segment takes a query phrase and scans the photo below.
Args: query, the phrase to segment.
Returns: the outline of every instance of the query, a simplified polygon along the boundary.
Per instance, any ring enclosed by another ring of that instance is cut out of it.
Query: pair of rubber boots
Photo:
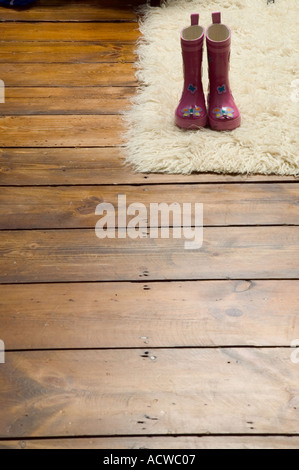
[[[191,14],[191,26],[184,28],[181,32],[181,41],[184,75],[184,86],[181,99],[175,113],[175,122],[177,126],[186,129],[197,129],[205,126],[209,123],[210,128],[216,130],[232,130],[240,126],[241,120],[240,113],[234,101],[229,84],[229,67],[231,36],[231,31],[227,26],[221,23],[221,12],[216,12],[212,14],[213,24],[209,26],[206,32],[207,51],[208,55],[209,79],[208,110],[207,112],[201,77],[202,69],[202,59],[205,31],[203,27],[199,25],[199,14]]]

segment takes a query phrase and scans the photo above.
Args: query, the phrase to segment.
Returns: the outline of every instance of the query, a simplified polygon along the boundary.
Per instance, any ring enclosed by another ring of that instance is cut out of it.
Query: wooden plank
[[[135,437],[83,438],[41,439],[27,440],[29,439],[0,441],[0,449],[104,449],[202,449],[239,449],[243,450],[248,449],[268,449],[272,450],[277,449],[299,449],[299,436],[137,436]]]
[[[97,205],[101,203],[109,203],[114,205],[117,225],[118,226],[118,201],[120,193],[126,196],[126,207],[136,203],[144,205],[149,215],[152,203],[162,204],[187,203],[192,204],[191,224],[195,224],[194,204],[202,203],[204,207],[204,225],[208,226],[251,225],[299,225],[299,216],[297,206],[299,198],[299,185],[286,183],[252,184],[248,184],[209,185],[166,185],[122,186],[121,188],[113,186],[63,187],[56,188],[46,187],[8,187],[2,190],[0,197],[0,229],[7,229],[94,228],[99,218],[95,213]],[[127,215],[127,222],[133,218],[137,214]],[[149,226],[149,218],[143,222],[145,226]],[[169,222],[173,226],[172,213]],[[122,222],[121,227],[126,227]]]
[[[291,348],[254,349],[250,348],[202,349],[152,349],[148,351],[141,349],[131,350],[8,352],[0,369],[0,397],[1,413],[0,436],[7,438],[90,435],[95,436],[107,435],[196,434],[268,434],[298,434],[299,416],[298,398],[299,390],[299,367],[291,361]]]
[[[112,43],[105,42],[98,43],[94,42],[42,42],[12,42],[1,42],[0,53],[0,63],[51,63],[70,63],[129,62],[135,62],[136,56],[134,52],[135,44],[131,43],[112,42]]]
[[[0,285],[0,320],[2,335],[6,350],[15,349],[56,349],[132,347],[223,346],[290,346],[293,339],[299,338],[298,299],[299,281],[280,281],[213,281],[129,283],[108,283],[8,285]]]
[[[88,114],[92,115],[101,114],[119,114],[125,110],[130,104],[130,100],[135,93],[135,87],[73,87],[69,88],[65,87],[8,87],[6,90],[5,103],[0,106],[0,115],[6,116],[11,115],[49,115],[56,114],[60,115],[73,114]]]
[[[138,38],[140,34],[136,23],[99,23],[95,22],[83,23],[58,22],[50,23],[30,23],[32,22],[24,23],[1,23],[1,41],[34,41],[38,42],[49,41],[65,41],[69,42],[78,41],[109,41],[118,41],[122,43],[129,42],[135,42]]]
[[[173,229],[170,229],[169,238],[150,238],[146,229],[142,229],[141,238],[132,239],[132,230],[127,238],[112,238],[98,239],[93,229],[79,230],[21,231],[0,231],[0,282],[7,283],[84,281],[165,280],[228,279],[299,279],[299,227],[280,226],[278,227],[220,227],[204,228],[202,249],[185,249],[185,238],[173,238]],[[126,236],[122,228],[121,235]],[[200,230],[196,232],[200,239]]]
[[[123,164],[124,158],[121,148],[106,148],[42,148],[22,148],[16,149],[12,148],[0,149],[0,185],[65,185],[104,184],[181,183],[227,183],[250,182],[295,182],[299,180],[292,176],[250,175],[226,175],[206,173],[186,175],[152,174],[145,174],[134,172],[132,168]]]
[[[69,86],[78,86],[82,87],[95,86],[136,86],[137,82],[132,63],[97,63],[78,64],[16,64],[1,64],[1,77],[7,87],[15,86],[20,87],[26,86],[33,87],[39,86],[46,87]]]
[[[28,21],[32,22],[39,21],[65,21],[69,22],[98,21],[136,21],[136,16],[134,9],[143,1],[137,0],[122,1],[116,0],[101,0],[101,3],[97,0],[73,0],[70,2],[61,2],[61,0],[39,0],[39,2],[30,8],[19,10],[0,7],[1,21]]]
[[[26,116],[0,117],[0,147],[12,147],[79,147],[102,146],[110,145],[117,146],[123,144],[123,137],[121,132],[122,118],[119,116],[110,115],[106,116],[96,115],[78,116],[74,115],[62,116],[52,116]]]

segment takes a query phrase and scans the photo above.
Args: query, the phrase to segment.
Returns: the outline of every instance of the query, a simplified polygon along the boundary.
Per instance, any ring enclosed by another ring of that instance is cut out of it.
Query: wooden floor
[[[141,448],[299,448],[299,364],[291,360],[297,353],[290,346],[292,341],[299,338],[299,184],[293,177],[238,176],[203,174],[180,176],[135,173],[122,164],[121,146],[123,142],[121,113],[137,89],[133,66],[135,43],[139,35],[134,10],[138,0],[71,1],[41,0],[28,10],[0,9],[0,78],[6,83],[6,103],[0,105],[0,182],[1,186],[0,207],[0,337],[6,345],[5,364],[0,364],[0,448]],[[182,239],[98,239],[95,235],[95,208],[100,201],[116,203],[118,194],[126,194],[128,203],[137,202],[200,202],[204,204],[204,243],[201,251],[184,250]]]

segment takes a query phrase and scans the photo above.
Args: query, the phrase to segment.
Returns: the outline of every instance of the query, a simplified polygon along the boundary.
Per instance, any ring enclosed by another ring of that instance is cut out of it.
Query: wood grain
[[[191,250],[184,248],[185,239],[173,238],[172,228],[169,239],[149,238],[146,229],[142,230],[143,238],[139,239],[125,238],[98,239],[93,229],[82,230],[22,231],[0,232],[0,282],[8,283],[84,281],[175,280],[222,279],[299,279],[299,227],[278,226],[280,227],[213,227],[204,229],[204,241],[201,249]]]
[[[118,199],[120,194],[125,195],[126,199],[126,207],[132,204],[143,204],[149,214],[153,203],[163,204],[188,203],[192,204],[192,214],[191,223],[195,225],[195,214],[194,208],[196,203],[202,203],[204,212],[204,224],[209,226],[250,225],[299,225],[299,218],[297,203],[299,199],[299,185],[282,184],[242,184],[226,185],[216,184],[212,187],[208,185],[144,185],[140,187],[123,185],[121,188],[112,186],[66,187],[53,188],[49,187],[26,187],[22,188],[10,187],[3,189],[0,195],[0,229],[86,228],[94,228],[99,218],[95,213],[97,205],[101,203],[110,203],[115,207],[116,225],[118,227]],[[150,216],[148,220],[144,219],[143,224],[149,226]],[[136,214],[127,216],[127,222],[133,218]],[[173,226],[172,213],[169,218],[169,222]],[[119,226],[125,227],[123,223]]]
[[[72,147],[105,146],[110,145],[115,146],[123,144],[123,138],[121,134],[122,126],[121,117],[112,115],[104,116],[98,115],[78,116],[74,115],[64,116],[26,116],[0,117],[0,146],[5,147]]]
[[[2,335],[6,349],[50,349],[146,347],[219,346],[289,346],[294,338],[299,338],[298,299],[299,281],[213,281],[129,283],[109,283],[6,285],[0,286],[0,320]]]
[[[299,436],[255,436],[250,436],[145,436],[127,437],[91,438],[79,438],[45,439],[0,441],[0,449],[106,449],[200,449],[221,449],[225,450],[230,449],[234,450],[258,449],[262,450],[267,449],[298,449],[299,445]]]
[[[6,89],[5,103],[0,106],[0,115],[4,116],[15,115],[56,115],[80,114],[84,115],[88,114],[92,115],[103,114],[119,114],[129,107],[131,98],[135,95],[135,87],[73,87],[69,88],[65,87],[10,87]]]
[[[132,63],[88,63],[83,65],[78,63],[74,64],[34,64],[1,64],[1,76],[7,87],[22,87],[26,86],[33,87],[39,86],[43,87],[74,86],[86,87],[91,86],[136,86],[137,84]]]
[[[62,2],[61,0],[40,0],[37,4],[30,8],[23,10],[9,9],[0,7],[1,21],[26,21],[30,22],[39,21],[65,21],[69,22],[98,21],[136,21],[136,16],[134,9],[143,1],[137,0],[122,1],[116,0],[87,0],[75,0]]]
[[[6,354],[6,363],[0,366],[0,393],[1,413],[0,436],[7,438],[54,436],[122,435],[181,434],[228,434],[298,433],[299,409],[298,405],[299,383],[299,367],[290,360],[291,348],[254,349],[250,348],[202,349],[154,349],[83,351],[11,352]]]
[[[1,41],[37,41],[35,42],[52,41],[56,42],[59,41],[89,41],[103,41],[118,41],[122,43],[127,42],[135,42],[139,36],[138,24],[134,23],[111,23],[107,22],[103,23],[94,22],[84,23],[73,23],[67,22],[55,23],[30,23],[13,23],[5,22],[1,24]]]
[[[0,53],[0,63],[12,63],[16,64],[27,63],[73,63],[126,62],[133,62],[136,58],[134,51],[136,46],[132,43],[110,42],[47,42],[15,42],[1,42]]]
[[[17,148],[0,149],[0,185],[65,185],[104,184],[181,183],[224,183],[257,182],[295,182],[299,180],[292,176],[250,175],[227,175],[206,173],[186,175],[153,174],[155,173],[145,174],[134,172],[130,167],[123,164],[124,160],[122,149],[105,147],[105,148]]]

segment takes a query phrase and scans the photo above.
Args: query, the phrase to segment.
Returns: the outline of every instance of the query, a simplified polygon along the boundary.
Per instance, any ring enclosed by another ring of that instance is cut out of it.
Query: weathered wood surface
[[[0,282],[6,283],[85,281],[181,280],[212,279],[299,279],[299,228],[288,226],[268,227],[205,227],[203,235],[203,245],[201,249],[185,249],[185,238],[173,238],[172,228],[168,238],[150,238],[146,229],[142,229],[141,238],[112,238],[98,239],[94,229],[62,230],[0,231]],[[198,229],[198,241],[201,234]]]
[[[30,8],[18,10],[19,9],[11,9],[0,7],[1,20],[6,22],[11,21],[32,22],[39,21],[56,21],[70,22],[97,21],[101,22],[112,21],[132,21],[136,22],[136,14],[134,9],[144,1],[140,0],[131,0],[127,1],[111,0],[74,0],[62,2],[59,0],[39,0],[37,4]]]
[[[0,366],[0,390],[1,402],[7,404],[1,410],[0,436],[10,438],[53,436],[74,436],[177,434],[237,433],[248,434],[272,433],[283,434],[298,434],[298,421],[299,367],[290,360],[291,349],[272,348],[268,349],[229,348],[223,349],[187,349],[116,350],[11,352],[6,354],[6,363]]]
[[[71,147],[104,146],[108,145],[115,146],[120,146],[124,141],[124,137],[120,131],[123,126],[121,117],[116,115],[110,115],[106,116],[96,115],[90,116],[78,115],[61,116],[26,116],[0,117],[0,146],[5,147]]]
[[[130,106],[130,101],[135,93],[135,87],[88,87],[84,88],[80,87],[10,87],[6,89],[5,103],[0,106],[0,116],[19,115],[59,115],[76,114],[83,115],[88,114],[93,115],[120,114]]]
[[[25,63],[46,63],[50,64],[59,63],[76,63],[125,62],[133,62],[136,58],[134,51],[136,47],[134,43],[110,42],[77,42],[55,42],[51,41],[47,42],[24,41],[11,41],[5,42],[0,40],[0,63],[12,63],[18,65]]]
[[[113,148],[105,147],[103,148],[13,148],[0,149],[0,185],[64,185],[109,184],[174,183],[212,183],[281,182],[295,183],[299,180],[291,176],[286,177],[259,175],[227,175],[206,173],[186,175],[150,174],[135,173],[130,167],[124,165],[124,155],[121,148]],[[210,190],[213,191],[213,185]]]
[[[206,449],[239,449],[243,450],[250,449],[270,450],[277,449],[299,449],[299,437],[295,436],[138,436],[134,437],[119,437],[97,438],[73,438],[51,439],[41,439],[27,440],[29,439],[0,441],[0,449],[106,449]]]
[[[124,43],[127,42],[135,42],[139,36],[138,24],[126,22],[114,23],[105,22],[100,24],[96,22],[81,23],[77,24],[69,22],[55,23],[57,22],[35,23],[27,22],[16,25],[15,23],[5,22],[1,24],[1,41],[34,41],[38,42],[49,41],[65,41],[69,42],[78,41],[98,42],[103,41],[112,41]]]
[[[40,63],[26,64],[5,64],[1,64],[1,77],[7,87],[82,87],[83,91],[85,87],[94,86],[103,86],[107,87],[116,86],[136,86],[137,82],[132,64],[128,63],[86,63],[83,67],[81,63],[47,64]]]
[[[299,281],[204,281],[129,283],[107,283],[8,285],[0,285],[0,323],[6,349],[41,349],[137,347],[218,346],[290,346],[292,340],[299,337],[299,301],[298,297]]]
[[[281,184],[244,184],[236,184],[192,185],[166,185],[122,186],[121,188],[113,186],[65,187],[22,188],[8,187],[3,189],[0,195],[0,229],[88,228],[94,228],[100,217],[94,213],[99,203],[110,203],[115,207],[116,225],[118,227],[118,201],[121,194],[126,196],[126,208],[131,204],[143,205],[146,209],[147,218],[143,219],[143,226],[149,226],[152,203],[171,205],[177,203],[190,203],[192,208],[191,224],[195,225],[195,203],[203,203],[204,225],[217,226],[242,225],[299,225],[299,216],[297,203],[299,199],[299,185]],[[169,221],[171,227],[175,223],[170,210]],[[134,215],[127,215],[127,222],[132,219]],[[159,224],[164,223],[159,218]],[[121,227],[125,226],[122,222]]]

